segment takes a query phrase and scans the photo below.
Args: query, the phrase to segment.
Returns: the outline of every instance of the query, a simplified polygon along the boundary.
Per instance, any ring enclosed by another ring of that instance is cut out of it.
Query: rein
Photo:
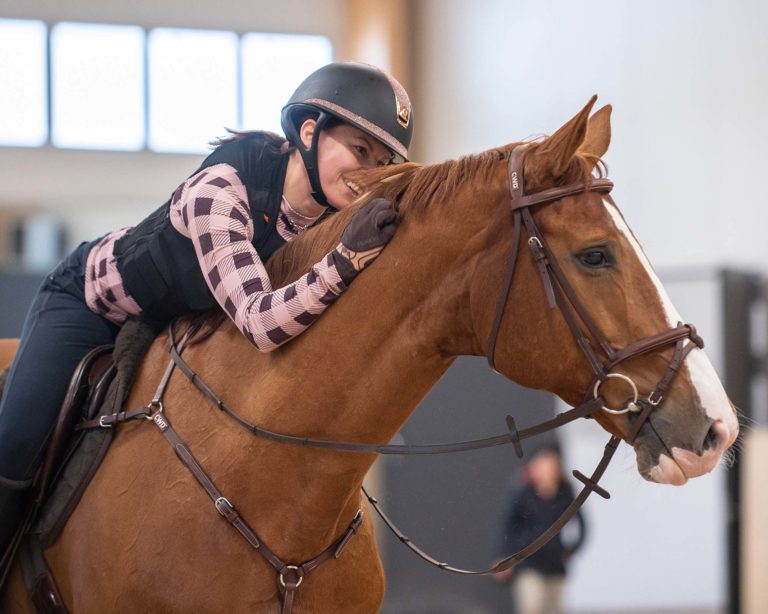
[[[576,183],[526,195],[524,189],[523,157],[527,146],[520,146],[511,152],[508,167],[513,228],[512,248],[488,342],[487,360],[495,372],[495,349],[514,277],[524,225],[528,236],[527,242],[541,278],[550,309],[558,308],[594,374],[581,404],[533,427],[518,430],[514,418],[506,416],[507,432],[493,437],[448,443],[402,445],[358,443],[315,439],[273,432],[247,421],[230,408],[204,382],[181,356],[184,345],[198,330],[198,326],[190,326],[177,346],[171,322],[168,329],[170,361],[156,394],[147,406],[106,416],[79,425],[79,429],[108,428],[129,420],[145,418],[153,421],[213,501],[217,511],[278,571],[278,580],[283,593],[283,614],[288,614],[304,575],[329,558],[338,556],[362,523],[362,510],[358,511],[345,533],[317,557],[300,565],[287,564],[269,550],[216,487],[172,428],[163,412],[162,398],[173,370],[177,367],[217,408],[254,436],[282,443],[322,449],[361,453],[408,455],[453,453],[487,448],[512,443],[518,458],[523,456],[521,441],[602,410],[614,414],[636,414],[627,442],[633,443],[654,408],[660,405],[673,379],[689,352],[704,345],[693,325],[680,323],[677,327],[643,338],[617,350],[606,340],[569,283],[533,218],[531,207],[548,204],[565,197],[586,192],[609,193],[614,184],[606,178],[595,178],[589,183]],[[541,548],[574,516],[593,491],[607,500],[611,495],[598,484],[622,439],[611,436],[597,465],[589,477],[574,469],[573,476],[584,484],[575,499],[555,522],[530,544],[485,570],[466,570],[440,562],[423,551],[398,529],[380,507],[378,501],[363,488],[364,495],[396,537],[423,560],[443,570],[466,575],[490,575],[509,569]],[[630,377],[611,370],[626,360],[669,346],[675,345],[675,351],[663,376],[645,399],[640,399],[637,387]],[[603,382],[612,378],[622,379],[632,390],[632,399],[623,409],[608,408],[598,391]]]

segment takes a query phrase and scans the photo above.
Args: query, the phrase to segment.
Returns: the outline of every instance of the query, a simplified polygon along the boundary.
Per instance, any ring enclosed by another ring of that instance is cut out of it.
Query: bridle
[[[510,154],[508,168],[511,210],[513,219],[513,237],[511,253],[489,337],[487,357],[490,366],[495,371],[495,348],[514,276],[520,246],[522,225],[529,235],[527,241],[540,276],[550,309],[558,308],[594,374],[593,379],[585,394],[584,401],[597,398],[601,384],[611,378],[623,380],[631,389],[633,398],[624,408],[614,409],[602,405],[601,409],[612,414],[639,414],[633,422],[628,441],[633,443],[652,410],[661,403],[673,379],[689,352],[696,348],[703,348],[704,343],[693,325],[680,323],[674,328],[643,338],[617,350],[608,342],[576,294],[535,222],[531,209],[535,205],[546,205],[565,197],[586,192],[608,194],[613,189],[614,183],[606,178],[593,178],[588,184],[574,183],[541,191],[530,195],[525,195],[524,157],[528,145],[516,147]],[[628,375],[612,372],[613,368],[625,361],[668,346],[675,344],[675,352],[663,376],[645,399],[640,399],[637,386]],[[593,346],[593,340],[603,355],[602,360]],[[586,334],[579,324],[580,320],[588,332]]]
[[[618,350],[609,343],[575,294],[534,220],[530,207],[546,205],[568,196],[589,192],[609,194],[614,184],[606,178],[593,178],[588,184],[576,183],[549,189],[529,195],[525,195],[523,165],[527,145],[522,145],[510,152],[508,168],[513,229],[512,248],[488,342],[487,359],[494,371],[496,346],[517,263],[523,225],[528,235],[527,240],[542,281],[550,309],[558,308],[592,369],[594,376],[581,404],[535,426],[519,430],[512,416],[506,416],[508,432],[494,437],[450,443],[405,445],[371,444],[313,439],[270,431],[246,420],[222,401],[191,368],[181,355],[184,345],[198,330],[196,324],[189,328],[178,345],[174,337],[173,322],[169,325],[169,350],[171,359],[155,396],[146,406],[100,417],[80,424],[78,429],[109,428],[128,420],[150,419],[160,430],[212,500],[215,508],[277,571],[279,586],[283,595],[283,614],[290,612],[303,577],[322,562],[339,556],[362,522],[362,510],[358,510],[345,532],[316,558],[301,564],[290,564],[283,561],[268,548],[215,485],[171,426],[163,411],[163,396],[173,371],[176,367],[219,409],[254,436],[294,445],[347,452],[406,455],[447,453],[474,450],[512,443],[518,456],[523,457],[521,441],[600,411],[616,414],[636,414],[628,440],[632,444],[655,407],[661,404],[672,381],[690,351],[704,346],[693,325],[681,323],[676,327],[634,342]],[[444,570],[467,575],[490,575],[509,569],[541,548],[573,517],[593,491],[606,499],[611,496],[598,484],[621,440],[611,436],[597,465],[589,478],[577,470],[572,473],[584,486],[557,521],[531,544],[484,570],[461,569],[438,561],[423,551],[398,529],[383,511],[376,499],[363,488],[364,495],[401,542],[424,560]],[[637,387],[628,375],[612,372],[613,368],[627,360],[672,345],[676,348],[665,372],[647,398],[641,399]],[[610,378],[619,378],[632,389],[632,401],[620,409],[608,408],[599,393],[600,385]]]
[[[629,444],[633,443],[653,410],[663,402],[666,393],[688,354],[695,348],[703,348],[704,343],[693,325],[680,323],[674,328],[643,338],[617,350],[610,344],[576,295],[534,220],[531,207],[545,206],[568,196],[590,192],[609,194],[615,184],[607,178],[592,178],[589,183],[574,183],[541,191],[529,195],[525,193],[524,170],[524,156],[528,146],[523,144],[510,151],[508,173],[513,230],[512,247],[488,341],[486,357],[490,366],[496,372],[495,357],[496,347],[513,280],[519,253],[523,225],[528,235],[527,242],[540,276],[550,309],[558,308],[593,372],[593,378],[585,393],[582,404],[534,428],[538,435],[579,417],[589,417],[598,410],[614,414],[636,414],[628,439]],[[555,536],[576,513],[592,491],[607,499],[611,495],[598,484],[621,440],[613,435],[606,445],[601,459],[589,478],[577,470],[572,473],[584,486],[574,500],[556,521],[531,544],[485,570],[468,570],[454,567],[437,561],[412,543],[381,510],[376,500],[364,493],[387,525],[404,544],[424,560],[444,570],[467,575],[488,575],[507,570],[534,553]],[[672,345],[675,350],[664,374],[645,399],[641,399],[636,385],[628,375],[612,372],[613,368],[627,360]],[[601,384],[612,377],[627,382],[632,391],[632,399],[623,409],[608,408],[598,393]],[[507,416],[510,437],[518,457],[523,458],[521,443],[523,432],[517,430],[512,416]],[[590,336],[604,356],[602,360],[594,348]],[[579,325],[581,320],[588,333]]]

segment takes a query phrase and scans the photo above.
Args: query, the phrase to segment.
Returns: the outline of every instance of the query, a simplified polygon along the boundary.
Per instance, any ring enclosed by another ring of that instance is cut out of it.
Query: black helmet
[[[411,104],[405,89],[390,75],[371,65],[349,62],[340,62],[324,66],[307,77],[299,86],[282,110],[281,123],[287,138],[300,152],[307,170],[315,199],[322,204],[330,206],[321,188],[317,166],[317,142],[319,135],[329,116],[333,116],[360,129],[376,139],[402,160],[407,160],[413,128]],[[299,135],[300,125],[309,117],[317,117],[317,125],[310,148],[304,147]]]

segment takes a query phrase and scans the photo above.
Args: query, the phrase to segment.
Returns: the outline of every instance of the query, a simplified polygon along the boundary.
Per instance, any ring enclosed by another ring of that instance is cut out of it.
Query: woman
[[[497,553],[500,559],[515,553],[531,543],[549,528],[574,500],[574,493],[563,475],[559,445],[549,444],[540,447],[523,469],[522,485],[510,492],[502,519],[502,532]],[[511,571],[498,574],[497,580],[505,583],[512,579],[512,596],[518,614],[557,614],[561,611],[561,599],[564,586],[567,563],[575,551],[582,545],[585,535],[585,522],[579,511],[576,517],[578,525],[578,536],[568,546],[564,543],[561,532],[539,550],[521,562]]]
[[[282,125],[288,140],[265,132],[237,133],[221,142],[193,175],[180,185],[165,204],[135,227],[121,229],[95,241],[81,244],[44,281],[30,309],[0,403],[0,556],[5,550],[22,517],[25,502],[71,376],[80,359],[95,346],[112,343],[127,317],[140,317],[160,325],[185,312],[220,306],[251,343],[262,351],[270,351],[301,333],[335,301],[362,269],[373,261],[395,233],[396,214],[391,203],[378,198],[358,211],[345,228],[340,244],[294,283],[273,290],[263,264],[278,247],[297,236],[329,210],[347,209],[357,196],[355,186],[345,179],[345,173],[407,159],[413,126],[408,95],[395,79],[370,65],[335,62],[316,71],[301,84],[282,111]],[[39,373],[45,373],[45,386],[39,384]]]

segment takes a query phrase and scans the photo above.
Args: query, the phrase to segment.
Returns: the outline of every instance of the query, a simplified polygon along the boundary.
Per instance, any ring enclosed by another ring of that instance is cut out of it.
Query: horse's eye
[[[578,255],[579,261],[585,266],[591,268],[602,268],[609,267],[611,264],[610,260],[606,252],[599,250],[593,250],[595,249],[583,252]]]

